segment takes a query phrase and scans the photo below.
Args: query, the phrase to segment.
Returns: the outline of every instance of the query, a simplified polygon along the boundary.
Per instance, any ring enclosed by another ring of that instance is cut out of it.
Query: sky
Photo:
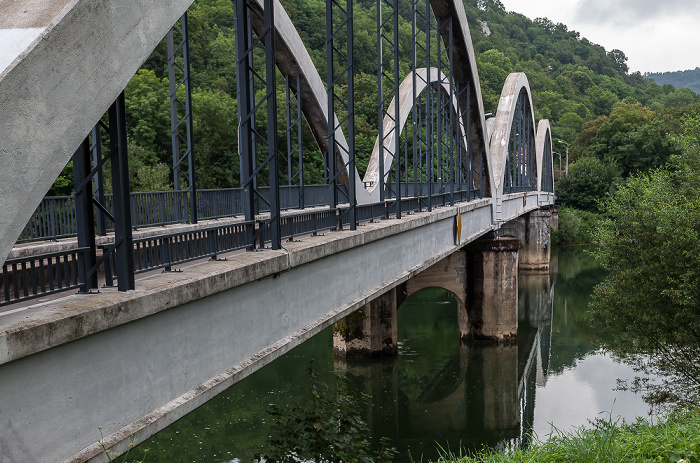
[[[627,55],[630,72],[658,72],[694,69],[700,66],[700,2],[696,0],[500,0],[506,10],[520,13],[531,19],[546,17],[556,23],[562,22],[571,30],[575,30],[590,41],[603,46],[606,50],[619,49]]]

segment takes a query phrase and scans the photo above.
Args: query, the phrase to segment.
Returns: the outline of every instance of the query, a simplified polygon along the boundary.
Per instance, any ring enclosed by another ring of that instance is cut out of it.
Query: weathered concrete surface
[[[508,222],[522,215],[523,213],[539,209],[540,205],[537,192],[524,192],[522,193],[515,193],[504,195],[502,198],[501,212],[498,220],[502,223]]]
[[[334,324],[333,329],[333,348],[335,355],[347,358],[368,358],[394,356],[398,353],[397,344],[397,306],[396,287],[374,299],[364,306]]]
[[[0,426],[6,431],[0,435],[0,462],[61,460],[82,461],[99,455],[97,426],[102,426],[109,445],[128,445],[128,436],[136,431],[140,442],[268,362],[455,251],[454,224],[457,207],[445,207],[433,211],[408,215],[403,219],[369,223],[353,231],[341,231],[285,243],[286,250],[231,253],[226,261],[194,263],[181,273],[156,273],[138,280],[137,290],[123,293],[106,289],[95,295],[74,295],[0,314]],[[488,200],[458,206],[464,216],[473,213],[473,229],[491,230]],[[462,236],[462,245],[480,235]]]
[[[467,257],[464,250],[460,250],[451,254],[435,264],[407,281],[402,289],[405,291],[405,298],[422,289],[430,287],[439,287],[447,290],[451,292],[457,300],[459,315],[458,315],[460,338],[467,338],[470,332],[467,309]]]
[[[2,8],[9,8],[13,12],[3,17],[0,28],[32,26],[38,34],[0,74],[0,166],[0,208],[3,212],[0,221],[0,261],[4,261],[20,233],[46,192],[91,128],[107,110],[143,62],[175,22],[188,8],[193,0],[122,0],[116,3],[97,0],[62,0],[55,2],[32,0],[6,1],[1,2]]]
[[[519,218],[515,221],[518,228],[518,235],[521,239],[521,243],[519,251],[518,264],[520,269],[532,271],[539,271],[548,273],[551,253],[550,223],[551,217],[551,212],[547,210],[537,210],[529,213]]]
[[[469,339],[477,341],[510,341],[516,339],[518,324],[518,239],[503,238],[494,240],[478,240],[467,248],[468,264],[468,311],[470,330]]]

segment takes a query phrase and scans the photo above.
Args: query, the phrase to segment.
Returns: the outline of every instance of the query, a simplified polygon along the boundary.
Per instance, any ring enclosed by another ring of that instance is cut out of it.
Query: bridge
[[[352,0],[327,2],[327,73],[324,85],[284,8],[275,0],[235,0],[240,164],[239,215],[217,221],[198,220],[203,202],[214,203],[219,194],[201,195],[194,179],[186,13],[191,1],[99,2],[92,0],[0,2],[0,38],[12,45],[0,53],[0,193],[3,302],[0,306],[0,405],[0,461],[105,461],[97,426],[108,449],[124,449],[133,434],[141,441],[319,331],[334,324],[334,350],[345,356],[395,353],[395,315],[403,298],[424,286],[446,286],[460,301],[460,338],[508,341],[517,332],[517,269],[547,269],[549,228],[555,221],[550,208],[554,200],[551,136],[548,121],[536,123],[526,75],[512,73],[505,83],[495,118],[485,115],[467,21],[460,1],[432,0],[422,10],[413,2],[414,29],[411,72],[401,80],[398,63],[398,2],[381,0],[377,26],[379,134],[363,179],[355,168],[352,36]],[[159,212],[173,216],[169,230],[132,227],[145,214],[129,191],[123,88],[165,35],[171,45],[170,69],[175,190]],[[45,194],[70,158],[74,167],[74,236],[61,250],[52,245],[24,255],[13,246],[42,208]],[[324,204],[306,205],[300,139],[302,114],[325,158]],[[296,203],[284,206],[281,186],[277,110],[298,116],[287,117],[289,184],[294,171]],[[101,187],[108,160],[113,193],[108,202]],[[277,106],[278,80],[285,82],[286,102]],[[416,44],[416,30],[427,36],[428,44]],[[263,65],[253,60],[253,51],[265,57]]]

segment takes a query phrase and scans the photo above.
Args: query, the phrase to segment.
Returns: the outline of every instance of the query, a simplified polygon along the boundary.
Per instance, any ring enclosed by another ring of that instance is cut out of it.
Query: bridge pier
[[[552,212],[548,210],[535,210],[515,220],[518,231],[518,235],[521,239],[518,267],[523,270],[545,272],[549,272],[549,267],[551,252],[550,235],[550,231],[553,221]]]
[[[397,354],[397,305],[396,288],[393,288],[333,325],[333,346],[335,354],[342,357],[361,357],[366,358],[373,357],[392,356]]]
[[[467,339],[473,341],[494,341],[501,342],[514,340],[517,334],[518,324],[518,278],[519,240],[510,238],[501,238],[493,240],[479,240],[469,245],[467,266],[469,277],[467,282],[469,330]]]
[[[411,278],[402,286],[402,296],[407,297],[422,289],[430,287],[437,287],[449,290],[458,302],[459,315],[458,318],[460,338],[464,339],[468,337],[469,333],[469,322],[466,303],[467,303],[467,257],[464,250],[458,250],[430,267]]]

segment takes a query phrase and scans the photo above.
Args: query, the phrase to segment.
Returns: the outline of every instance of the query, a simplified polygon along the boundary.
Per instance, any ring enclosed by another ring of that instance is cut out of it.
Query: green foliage
[[[595,239],[596,233],[596,229],[602,219],[601,215],[595,212],[587,211],[562,206],[559,210],[558,231],[552,233],[552,242],[556,245],[564,245],[592,243]]]
[[[388,439],[381,439],[379,450],[373,451],[368,440],[369,428],[361,417],[360,411],[368,396],[355,397],[348,392],[346,381],[338,376],[334,390],[323,384],[319,384],[312,364],[308,369],[311,398],[311,405],[289,406],[283,409],[273,405],[268,412],[274,421],[265,451],[257,456],[258,461],[273,462],[297,462],[301,461],[328,462],[389,462],[396,453],[395,449],[388,446]]]
[[[609,415],[607,419],[597,419],[591,429],[579,428],[569,434],[558,430],[546,442],[536,441],[528,450],[514,449],[506,453],[488,449],[474,456],[465,456],[446,453],[439,458],[438,463],[513,463],[517,462],[548,463],[558,463],[563,461],[615,463],[620,462],[649,462],[694,463],[700,461],[700,411],[696,409],[690,411],[674,413],[660,423],[652,424],[641,418],[631,424],[614,422]]]
[[[683,153],[672,158],[672,168],[632,177],[606,204],[607,219],[599,229],[596,256],[610,272],[605,281],[596,288],[591,306],[595,322],[617,334],[609,347],[622,356],[634,362],[641,371],[664,374],[664,379],[658,384],[640,384],[648,388],[650,400],[692,400],[700,395],[700,322],[700,175],[700,116],[686,119],[684,133],[674,141]]]
[[[685,87],[691,89],[697,93],[700,92],[700,67],[696,67],[695,69],[691,70],[657,73],[645,73],[643,78],[652,79],[660,84],[664,84],[668,83],[677,88]]]
[[[47,193],[47,196],[69,196],[74,194],[73,183],[73,162],[71,159],[67,164],[54,182],[54,183]]]
[[[572,164],[569,168],[569,175],[556,183],[557,196],[563,205],[587,211],[600,212],[600,201],[606,197],[617,185],[619,177],[618,171],[614,165],[606,164],[594,157],[586,157]]]
[[[672,144],[669,134],[677,130],[676,119],[666,114],[654,111],[639,104],[618,103],[610,115],[584,125],[581,133],[571,147],[572,160],[587,156],[594,156],[603,161],[616,164],[621,170],[622,175],[626,177],[635,172],[643,172],[666,164],[671,155],[678,153],[676,147]]]

